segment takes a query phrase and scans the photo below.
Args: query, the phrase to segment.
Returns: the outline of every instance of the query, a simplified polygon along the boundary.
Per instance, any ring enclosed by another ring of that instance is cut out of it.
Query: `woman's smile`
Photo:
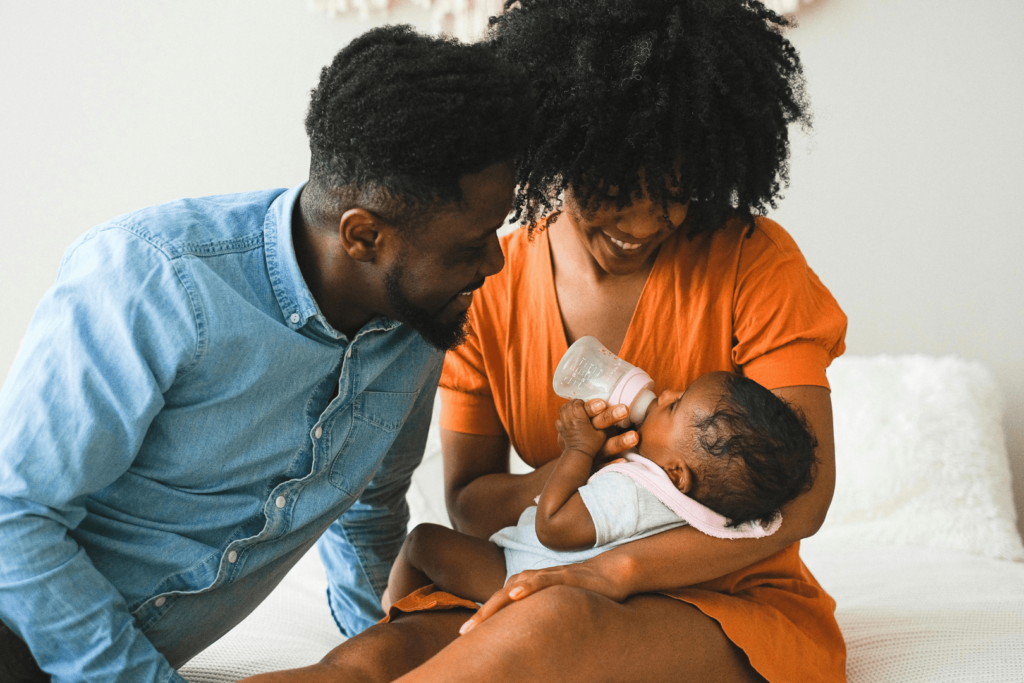
[[[606,232],[604,233],[608,238],[611,243],[620,249],[626,252],[631,252],[639,249],[644,245],[641,243],[636,243],[624,241],[617,239]]]

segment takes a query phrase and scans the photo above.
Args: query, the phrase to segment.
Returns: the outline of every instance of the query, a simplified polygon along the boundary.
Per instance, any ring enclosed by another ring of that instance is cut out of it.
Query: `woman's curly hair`
[[[753,216],[774,208],[788,179],[789,123],[811,125],[801,63],[796,50],[781,32],[790,22],[753,0],[507,0],[504,14],[491,19],[489,39],[500,56],[526,70],[538,98],[537,125],[529,147],[517,159],[518,190],[514,217],[525,224],[561,207],[561,193],[569,188],[584,210],[611,203],[621,208],[646,193],[667,212],[668,201],[692,201],[686,224],[689,235],[719,228],[732,216],[741,216],[752,226]]]

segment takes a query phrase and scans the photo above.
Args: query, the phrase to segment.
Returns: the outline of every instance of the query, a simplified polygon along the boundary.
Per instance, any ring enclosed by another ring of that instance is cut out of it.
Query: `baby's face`
[[[640,441],[637,449],[640,454],[662,467],[682,492],[687,493],[700,478],[703,466],[702,451],[699,447],[697,423],[714,412],[725,391],[723,384],[729,373],[722,372],[704,374],[696,380],[683,392],[671,390],[664,391],[648,411],[647,417],[638,430]]]

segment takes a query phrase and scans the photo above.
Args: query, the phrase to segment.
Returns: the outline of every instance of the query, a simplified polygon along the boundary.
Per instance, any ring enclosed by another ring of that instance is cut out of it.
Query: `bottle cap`
[[[653,380],[647,373],[638,368],[633,368],[622,377],[612,391],[608,401],[609,406],[623,404],[631,407],[629,420],[634,423],[642,422],[645,416],[646,409],[654,395],[650,390],[653,386]],[[652,398],[647,398],[643,408],[639,413],[639,422],[634,418],[635,412],[633,408],[637,400],[645,392],[650,394]]]

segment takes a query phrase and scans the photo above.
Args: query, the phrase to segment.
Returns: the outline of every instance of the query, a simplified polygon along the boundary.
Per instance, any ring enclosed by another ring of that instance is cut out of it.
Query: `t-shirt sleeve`
[[[593,478],[584,486],[578,490],[591,516],[596,530],[595,548],[633,536],[639,530],[641,515],[641,508],[636,485],[628,476],[615,472],[610,472]]]
[[[486,370],[481,332],[486,333],[487,321],[473,311],[466,327],[467,336],[465,342],[446,354],[439,392],[441,403],[440,426],[451,431],[481,435],[502,435],[506,433],[495,406],[493,391]]]
[[[778,225],[766,219],[758,219],[757,230],[742,243],[733,305],[735,337],[733,341],[732,358],[735,365],[742,368],[743,374],[770,389],[786,386],[809,385],[828,387],[825,371],[829,364],[845,350],[846,317],[832,295],[811,269],[792,238]]]

